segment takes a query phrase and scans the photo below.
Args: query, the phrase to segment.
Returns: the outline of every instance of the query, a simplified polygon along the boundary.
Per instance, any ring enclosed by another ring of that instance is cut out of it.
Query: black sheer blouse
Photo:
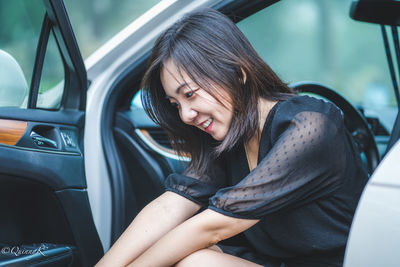
[[[367,176],[351,138],[345,128],[341,111],[333,104],[308,96],[294,96],[287,100],[277,103],[270,112],[264,125],[259,146],[258,165],[253,171],[249,171],[243,144],[239,144],[231,151],[223,155],[210,169],[208,175],[198,177],[192,173],[170,175],[166,181],[166,188],[219,213],[229,216],[248,219],[262,220],[244,233],[250,244],[257,252],[263,255],[280,259],[291,266],[341,266],[350,225],[360,195],[367,180]]]

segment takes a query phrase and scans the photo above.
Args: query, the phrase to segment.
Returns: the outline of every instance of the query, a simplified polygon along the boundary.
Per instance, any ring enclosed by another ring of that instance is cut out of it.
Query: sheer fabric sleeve
[[[167,191],[171,191],[176,193],[188,199],[205,207],[209,204],[209,198],[215,194],[218,190],[226,185],[225,165],[223,158],[217,158],[212,164],[207,173],[207,174],[199,176],[194,172],[188,169],[182,174],[174,173],[168,176],[164,183]]]
[[[268,214],[308,203],[318,198],[325,196],[334,191],[341,185],[346,159],[343,120],[339,110],[330,108],[330,112],[324,114],[317,111],[308,111],[300,112],[289,119],[278,119],[275,124],[275,118],[271,125],[272,148],[253,171],[252,171],[236,185],[219,190],[214,197],[210,199],[210,204],[209,208],[229,216],[252,219],[258,219]]]

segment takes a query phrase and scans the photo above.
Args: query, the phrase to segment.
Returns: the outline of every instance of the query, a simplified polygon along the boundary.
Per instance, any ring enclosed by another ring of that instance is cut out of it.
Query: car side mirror
[[[400,26],[400,2],[396,0],[353,0],[350,10],[350,17],[356,20],[373,23],[395,26]]]
[[[18,63],[11,55],[4,51],[0,49],[0,107],[21,107],[23,104],[28,90],[28,86],[25,77],[21,68]]]

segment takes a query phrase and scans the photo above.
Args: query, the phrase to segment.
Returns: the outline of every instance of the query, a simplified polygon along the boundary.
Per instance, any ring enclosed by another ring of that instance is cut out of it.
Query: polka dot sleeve
[[[213,162],[206,175],[199,176],[195,173],[187,169],[184,174],[173,173],[168,176],[164,183],[167,191],[171,191],[176,193],[188,199],[205,207],[209,204],[209,198],[215,194],[219,189],[226,186],[226,174],[224,161],[221,157]]]
[[[284,115],[276,115],[271,125],[271,148],[255,169],[234,186],[224,188],[218,191],[210,200],[209,208],[229,216],[244,218],[260,218],[268,214],[306,204],[314,200],[328,195],[334,191],[341,185],[346,161],[345,135],[342,116],[338,110],[329,105],[328,112],[312,111],[297,112],[294,116],[290,115],[291,111],[280,110],[276,112]]]

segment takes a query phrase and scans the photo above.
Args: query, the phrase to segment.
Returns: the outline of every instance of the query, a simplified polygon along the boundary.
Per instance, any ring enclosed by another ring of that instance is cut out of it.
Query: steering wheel
[[[353,137],[354,140],[359,151],[365,155],[368,173],[371,174],[379,163],[379,155],[376,143],[372,132],[369,127],[367,122],[361,113],[349,102],[342,96],[327,86],[314,82],[299,82],[297,83],[293,83],[289,85],[295,92],[302,93],[310,93],[318,95],[331,102],[341,109],[344,115],[344,122],[346,127]]]

